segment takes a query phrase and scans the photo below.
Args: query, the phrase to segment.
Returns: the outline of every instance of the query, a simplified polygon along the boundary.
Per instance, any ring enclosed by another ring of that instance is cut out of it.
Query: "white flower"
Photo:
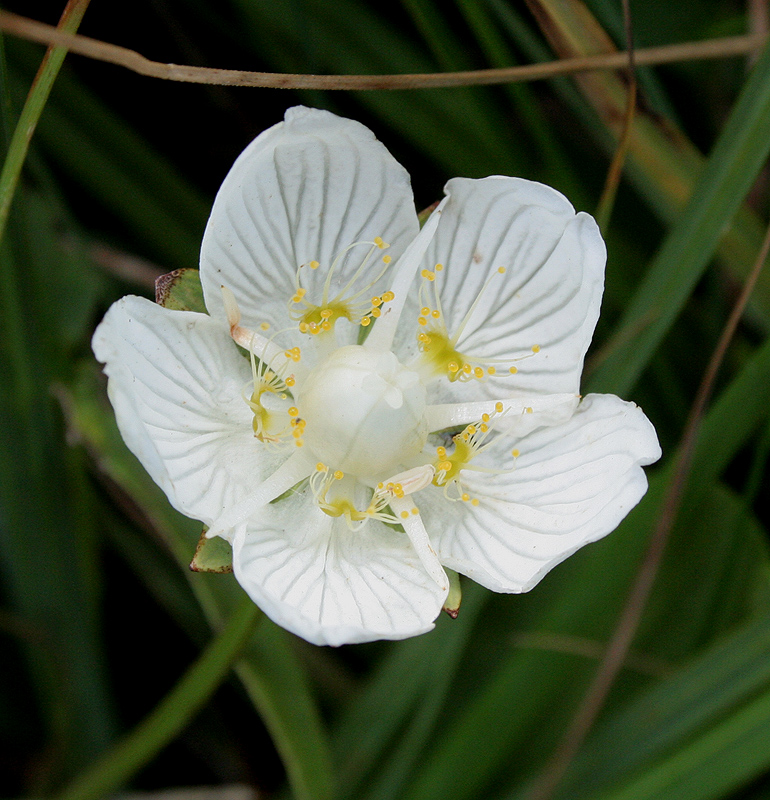
[[[202,246],[200,273],[208,314],[168,310],[141,298],[127,297],[114,304],[95,333],[93,347],[109,378],[109,391],[123,437],[176,508],[232,543],[235,578],[272,619],[311,642],[333,644],[408,637],[431,629],[448,593],[447,566],[498,592],[526,592],[567,555],[612,531],[647,490],[642,466],[660,456],[654,429],[638,408],[613,396],[578,396],[582,363],[599,313],[605,248],[592,217],[575,211],[563,196],[546,186],[515,178],[449,181],[445,199],[420,232],[408,176],[367,128],[325,112],[296,107],[277,125],[259,136],[237,160],[216,198]]]

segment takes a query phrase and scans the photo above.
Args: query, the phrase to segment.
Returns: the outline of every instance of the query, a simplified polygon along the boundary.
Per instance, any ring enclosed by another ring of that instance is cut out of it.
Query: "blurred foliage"
[[[598,73],[525,85],[431,90],[305,93],[167,84],[69,56],[41,116],[0,251],[0,396],[3,424],[0,446],[0,761],[4,797],[42,796],[62,791],[152,711],[192,663],[219,647],[243,595],[231,575],[189,573],[200,527],[175,513],[120,440],[89,345],[91,331],[110,303],[127,292],[153,295],[152,276],[193,267],[213,194],[242,147],[298,101],[331,109],[367,123],[410,172],[421,209],[440,197],[442,184],[453,175],[511,174],[550,183],[587,212],[595,209],[621,120],[627,83],[619,73]],[[736,58],[639,70],[640,100],[629,160],[608,234],[609,258],[603,311],[584,386],[638,400],[659,431],[665,458],[651,473],[650,493],[615,533],[563,563],[527,596],[495,596],[467,581],[460,617],[415,640],[332,649],[312,648],[262,618],[227,680],[199,715],[182,721],[104,790],[243,782],[300,800],[475,800],[524,800],[575,713],[612,634],[670,484],[683,426],[709,356],[754,260],[770,206],[765,163],[770,145],[770,49],[754,65]],[[631,652],[591,733],[555,793],[557,800],[759,800],[770,796],[770,513],[770,272],[766,269],[731,347],[701,431],[682,506]],[[622,46],[623,28],[619,1],[403,0],[381,11],[362,0],[138,0],[125,8],[93,0],[80,31],[166,62],[276,71],[360,73],[418,72],[501,66]],[[648,0],[632,4],[636,44],[644,46],[739,33],[748,25],[745,5],[731,0]],[[4,153],[44,49],[5,37],[0,48],[0,135]],[[11,0],[7,9],[54,24],[63,8],[50,0]]]

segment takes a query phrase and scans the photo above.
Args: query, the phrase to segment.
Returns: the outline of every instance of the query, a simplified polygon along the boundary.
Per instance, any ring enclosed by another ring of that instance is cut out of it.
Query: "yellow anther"
[[[299,409],[295,406],[293,406],[288,409],[288,414],[292,417],[297,417],[299,413]]]
[[[517,367],[513,366],[512,365],[509,369],[509,373],[512,374],[516,374],[518,371]]]
[[[295,303],[299,303],[301,300],[302,299],[300,295],[299,294],[295,294],[292,298],[292,302]]]
[[[470,495],[467,493],[463,493],[461,496],[461,500],[466,502],[470,500]]]
[[[421,326],[427,325],[427,320],[425,317],[421,316],[419,317],[418,318],[418,324],[423,325]]]
[[[340,470],[336,470],[333,474],[333,476],[336,480],[340,480],[344,477],[344,473]]]
[[[312,321],[309,325],[309,330],[311,334],[311,335],[315,335],[319,333],[320,329],[318,324]]]
[[[371,298],[371,305],[376,308],[377,307],[381,305],[383,301],[381,297],[376,296]]]
[[[473,371],[474,376],[479,379],[483,377],[485,373],[484,372],[483,368],[479,367],[475,367]]]
[[[526,409],[526,413],[529,414],[533,413],[533,411],[532,407],[527,407]]]
[[[382,296],[383,303],[384,302],[390,302],[395,298],[395,294],[391,291],[386,291]]]
[[[482,423],[479,428],[481,432],[485,433],[489,430],[489,426],[485,423]]]
[[[318,472],[322,472],[326,470],[326,466],[321,462],[316,463],[316,469]]]
[[[440,314],[439,310],[434,310],[431,312],[431,316],[436,319],[440,318]]]
[[[304,443],[301,439],[296,439],[295,441],[295,445],[298,447],[302,447]]]
[[[514,449],[511,451],[511,455],[515,458],[518,458],[520,454],[520,452],[518,449]]]
[[[458,363],[454,361],[450,361],[447,366],[450,373],[456,373],[459,371],[460,367]]]
[[[429,337],[426,333],[420,332],[417,337],[418,341],[422,342],[426,344],[430,343],[430,335]]]
[[[329,309],[323,309],[320,313],[320,317],[323,319],[329,319],[332,315],[332,311]]]
[[[502,413],[504,408],[503,403],[498,401],[495,406],[495,411],[498,413]]]
[[[462,368],[462,371],[466,374],[470,374],[472,370],[471,364],[465,363]]]
[[[442,459],[446,459],[446,448],[442,446],[441,446],[437,448],[437,456]]]
[[[421,315],[425,316],[429,315],[431,310],[429,307],[426,306],[421,308],[421,312],[420,310]]]
[[[483,414],[482,415],[482,421],[486,423],[490,421],[490,415],[486,413],[485,413]]]
[[[308,331],[308,324],[305,322],[300,322],[299,327],[300,332],[305,333],[309,332]]]
[[[413,507],[411,510],[412,515],[417,515],[419,514],[419,510],[417,507]]]
[[[464,433],[467,433],[468,435],[472,435],[476,433],[476,430],[477,432],[476,426],[471,424],[466,427]]]
[[[331,324],[328,320],[324,320],[321,324],[321,329],[325,331],[327,331],[331,329]]]
[[[368,317],[363,317],[361,320],[360,325],[364,327],[366,327],[370,325],[371,321],[372,320]]]
[[[264,331],[267,331],[269,328],[270,327],[269,323],[265,322],[264,322],[260,324],[260,329]]]
[[[379,318],[380,317],[382,312],[379,308],[374,308],[371,312],[371,316],[375,318]]]
[[[503,274],[506,272],[506,268],[502,266],[497,269],[499,274]]]
[[[435,266],[435,271],[438,272],[442,271],[444,268],[443,264],[439,263],[438,262]]]
[[[285,383],[287,387],[293,387],[296,383],[296,379],[292,376],[290,376],[285,379]]]
[[[298,438],[302,436],[303,431],[302,427],[297,427],[296,426],[292,432],[292,436],[296,439],[300,439]]]
[[[476,506],[480,505],[479,504],[479,499],[477,498],[473,498],[471,501],[471,505]]]
[[[494,367],[488,367],[487,372],[490,375],[495,375],[496,373],[496,368]]]
[[[382,261],[386,264],[387,264],[391,263],[392,259],[393,258],[389,255],[385,255],[384,257],[383,255]]]
[[[405,510],[400,513],[401,518],[405,519],[409,517],[410,515],[408,511]]]
[[[381,490],[384,486],[383,482],[379,482],[377,485],[377,489]]]
[[[539,345],[535,345],[531,348],[533,353],[539,353],[541,348],[540,347]]]
[[[421,276],[425,279],[429,281],[434,281],[435,279],[435,273],[430,271],[431,270],[423,269],[421,272]]]
[[[389,247],[388,243],[384,242],[382,238],[378,236],[373,240],[379,249],[385,249]]]
[[[308,263],[311,269],[317,269],[320,265],[318,261],[314,260]],[[304,294],[304,290],[301,290],[303,293]]]
[[[438,470],[441,471],[448,472],[452,467],[451,461],[443,460],[438,465]],[[445,457],[445,453],[444,455],[443,457]]]

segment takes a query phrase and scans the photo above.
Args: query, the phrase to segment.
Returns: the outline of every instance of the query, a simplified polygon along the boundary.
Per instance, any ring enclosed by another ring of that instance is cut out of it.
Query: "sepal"
[[[189,567],[192,572],[203,572],[223,574],[232,572],[232,548],[229,542],[219,537],[207,538],[206,534],[207,528],[204,527]]]
[[[168,309],[200,312],[205,314],[206,310],[200,278],[199,270],[192,268],[182,268],[160,276],[155,280],[155,297],[156,303]]]

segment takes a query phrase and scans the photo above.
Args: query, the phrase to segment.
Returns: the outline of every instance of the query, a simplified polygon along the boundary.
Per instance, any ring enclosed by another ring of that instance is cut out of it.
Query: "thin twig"
[[[768,0],[748,0],[747,5],[747,10],[748,30],[751,35],[760,35],[767,36],[770,31],[770,19],[768,13]],[[760,55],[760,47],[756,50],[748,54],[747,63],[747,68],[750,68]]]
[[[581,705],[543,772],[533,786],[527,800],[550,800],[591,729],[627,656],[640,622],[662,559],[663,553],[678,512],[689,475],[702,418],[713,389],[716,376],[770,250],[770,225],[768,227],[760,252],[738,300],[732,311],[710,360],[693,403],[683,435],[673,478],[666,494],[658,521],[650,540],[647,551],[603,659]]]
[[[627,58],[628,91],[622,133],[610,166],[596,213],[597,223],[604,234],[608,227],[627,154],[630,146],[636,109],[637,89],[632,24],[629,0],[623,0],[623,5]]]
[[[628,54],[621,52],[573,58],[514,67],[441,73],[379,75],[317,75],[257,72],[178,65],[151,61],[135,51],[87,37],[62,33],[52,26],[0,10],[0,29],[16,36],[47,45],[56,44],[65,46],[73,53],[121,66],[145,76],[174,81],[204,84],[287,89],[361,90],[408,89],[471,86],[538,80],[578,72],[623,68],[628,63]],[[766,36],[751,34],[739,36],[636,50],[635,59],[638,66],[744,55],[762,46]]]

